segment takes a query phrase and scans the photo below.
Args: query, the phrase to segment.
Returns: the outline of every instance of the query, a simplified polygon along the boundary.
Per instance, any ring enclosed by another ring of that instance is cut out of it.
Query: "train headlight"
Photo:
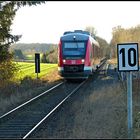
[[[84,59],[81,60],[83,64],[85,61]]]
[[[67,60],[63,59],[63,63],[67,62],[65,61]]]

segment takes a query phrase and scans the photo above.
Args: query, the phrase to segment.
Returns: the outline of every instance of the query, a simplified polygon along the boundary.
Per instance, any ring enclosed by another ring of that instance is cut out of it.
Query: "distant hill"
[[[47,44],[43,43],[28,43],[30,44],[22,43],[19,43],[11,45],[10,50],[11,51],[13,52],[15,50],[21,50],[23,54],[28,54],[41,53],[50,52],[52,50],[56,49],[58,45],[56,44],[49,44],[45,43]]]

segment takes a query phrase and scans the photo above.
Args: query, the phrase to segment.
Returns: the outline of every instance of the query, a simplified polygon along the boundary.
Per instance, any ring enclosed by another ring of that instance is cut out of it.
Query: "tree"
[[[91,36],[98,41],[100,46],[99,55],[98,57],[106,57],[104,56],[109,57],[110,50],[109,45],[106,40],[98,36],[96,36],[97,32],[95,28],[92,26],[88,26],[84,29],[89,32],[90,32]]]
[[[30,6],[39,4],[44,3],[46,2],[44,1],[0,1],[0,62],[6,61],[10,57],[12,57],[8,50],[11,44],[18,41],[21,37],[21,35],[13,35],[9,32],[11,31],[10,28],[12,24],[12,22],[16,14],[16,12],[20,7],[28,5]]]
[[[4,82],[8,84],[8,81],[12,79],[17,70],[18,70],[15,64],[15,63],[12,62],[13,56],[9,51],[9,48],[11,44],[17,42],[21,37],[21,35],[13,35],[10,33],[11,29],[10,28],[12,24],[12,22],[16,14],[16,12],[20,7],[28,5],[30,6],[39,4],[44,3],[46,2],[44,1],[0,1],[0,73],[1,73],[0,77],[0,81]]]
[[[57,47],[56,47],[48,53],[47,57],[47,61],[50,63],[57,63],[58,55]]]
[[[43,53],[41,60],[42,63],[47,63],[47,61],[46,57],[47,57],[46,53]]]
[[[25,59],[25,57],[20,49],[15,49],[13,53],[14,53],[14,58],[17,59]]]
[[[109,59],[110,55],[110,47],[106,40],[98,36],[96,36],[97,41],[99,42],[100,48],[100,57],[108,57]]]
[[[91,36],[95,37],[97,33],[97,32],[93,26],[88,26],[85,28],[85,32],[86,31],[90,32]]]
[[[140,33],[140,25],[137,25],[137,26],[125,29],[120,26],[114,27],[112,30],[112,38],[110,44],[111,50],[112,48],[113,57],[117,57],[117,47],[116,47],[118,43],[134,42],[140,43],[140,37],[139,39]]]

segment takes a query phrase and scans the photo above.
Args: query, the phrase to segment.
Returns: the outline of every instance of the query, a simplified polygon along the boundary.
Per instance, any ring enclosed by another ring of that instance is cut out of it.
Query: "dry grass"
[[[24,102],[48,89],[49,88],[59,82],[62,78],[58,76],[57,69],[55,69],[48,75],[42,79],[33,79],[30,77],[26,77],[20,82],[22,83],[9,83],[6,87],[2,88],[0,88],[0,115],[2,115],[8,111],[19,105]]]
[[[105,76],[104,78],[97,80],[93,82],[89,83],[88,88],[83,86],[83,90],[80,90],[80,94],[79,92],[76,99],[75,97],[75,101],[72,97],[72,102],[70,102],[70,105],[66,104],[64,108],[62,108],[60,113],[56,116],[54,116],[54,119],[50,125],[46,124],[47,126],[46,130],[44,129],[43,128],[44,132],[41,135],[42,138],[76,138],[81,139],[86,138],[90,139],[91,138],[125,138],[127,137],[126,106],[126,95],[121,88],[120,84],[118,83],[111,83],[110,85],[106,84]]]
[[[41,92],[42,91],[44,87],[43,84],[42,85],[40,81],[33,80],[28,78],[24,80],[20,83],[22,84],[12,83],[10,84],[6,87],[2,89],[1,88],[0,99],[0,115],[1,115],[12,109],[22,103],[28,100],[32,97],[38,94],[37,93],[37,92]]]
[[[100,63],[100,59],[94,59],[93,62],[94,60],[94,64],[99,64]]]
[[[132,85],[132,105],[133,109],[132,107],[133,126],[133,137],[136,138],[140,138],[140,85],[139,87],[140,83],[140,79],[137,77],[138,78],[133,78]],[[125,85],[126,95],[127,93],[127,84],[126,82],[128,81],[123,81],[123,85]],[[140,74],[138,73],[137,73],[138,75]]]
[[[140,79],[133,79],[132,86],[132,95],[133,109],[133,130],[134,134],[133,132],[134,138],[138,139],[137,138],[139,139],[140,137]]]
[[[93,91],[88,98],[85,98],[82,103],[78,102],[75,102],[73,106],[74,110],[77,114],[74,121],[75,123],[73,128],[73,132],[72,137],[83,138],[122,138],[126,136],[125,127],[125,119],[127,118],[124,118],[125,114],[125,109],[124,97],[123,93],[120,92],[121,90],[119,85],[114,85],[110,87],[105,87]],[[122,130],[119,129],[122,128]]]
[[[48,81],[50,83],[60,80],[64,79],[58,74],[58,71],[56,67],[55,69],[50,72],[49,75],[45,75],[47,76],[42,77],[42,81]]]
[[[109,59],[108,62],[110,64],[117,64],[117,58],[112,58],[114,59]]]

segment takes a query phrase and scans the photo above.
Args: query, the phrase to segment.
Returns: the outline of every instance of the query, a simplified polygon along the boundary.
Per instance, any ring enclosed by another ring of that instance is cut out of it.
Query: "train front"
[[[87,51],[89,36],[86,34],[76,33],[72,32],[74,33],[68,33],[63,35],[60,40],[58,51],[58,71],[60,75],[66,79],[83,79],[88,78],[89,74],[91,74],[91,69],[88,69],[88,63],[89,63],[87,59],[86,60],[88,54],[86,53]]]

